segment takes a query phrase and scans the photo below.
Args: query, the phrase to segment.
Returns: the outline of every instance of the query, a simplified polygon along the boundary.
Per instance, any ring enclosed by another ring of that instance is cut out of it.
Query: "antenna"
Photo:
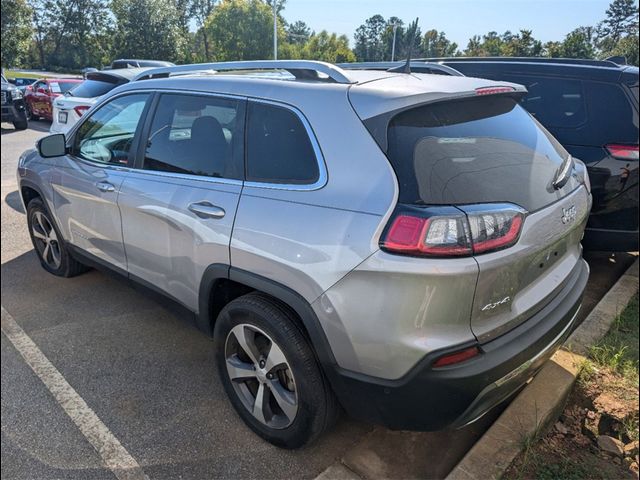
[[[409,30],[411,33],[411,39],[408,52],[407,58],[405,64],[397,67],[392,68],[387,71],[392,72],[410,74],[411,72],[411,59],[416,38],[418,23],[419,18],[417,17],[414,22],[409,25]]]

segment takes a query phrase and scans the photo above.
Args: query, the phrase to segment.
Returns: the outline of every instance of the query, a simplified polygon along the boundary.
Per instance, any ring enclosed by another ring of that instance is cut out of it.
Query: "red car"
[[[52,105],[55,98],[65,93],[83,81],[82,79],[66,78],[48,78],[41,79],[26,88],[24,98],[28,115],[30,119],[36,120],[40,117],[48,120],[52,120]]]

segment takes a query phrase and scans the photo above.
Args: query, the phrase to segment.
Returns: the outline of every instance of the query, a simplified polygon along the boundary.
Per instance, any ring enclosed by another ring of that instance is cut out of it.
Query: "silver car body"
[[[315,312],[340,369],[390,380],[401,378],[432,351],[478,339],[485,342],[513,328],[541,309],[565,283],[577,266],[582,266],[580,241],[592,200],[584,182],[584,170],[578,162],[571,194],[541,210],[528,215],[519,242],[507,250],[474,257],[443,259],[403,257],[381,251],[378,242],[398,200],[398,180],[387,158],[363,124],[362,120],[409,105],[472,96],[477,88],[508,85],[517,90],[524,87],[465,77],[362,71],[341,72],[349,83],[289,81],[245,75],[186,74],[179,76],[130,82],[105,95],[85,116],[113,98],[135,92],[193,92],[274,103],[291,109],[303,120],[315,149],[321,174],[315,185],[275,185],[139,170],[127,167],[98,165],[68,156],[42,160],[35,151],[26,152],[19,161],[19,185],[38,188],[68,243],[153,286],[197,313],[203,272],[212,264],[228,265],[277,282],[300,295]],[[225,210],[224,218],[202,220],[186,207],[205,200]],[[561,222],[562,209],[576,206],[576,218],[569,226]],[[510,300],[487,311],[482,308],[508,296]]]

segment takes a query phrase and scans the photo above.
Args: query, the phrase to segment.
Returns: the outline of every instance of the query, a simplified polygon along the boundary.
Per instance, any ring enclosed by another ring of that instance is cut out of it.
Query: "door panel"
[[[205,268],[213,263],[229,264],[229,246],[232,228],[242,186],[241,182],[229,183],[218,183],[193,179],[177,178],[149,172],[136,171],[130,173],[123,183],[118,201],[122,215],[122,227],[130,274],[146,281],[161,289],[192,310],[197,310],[199,285]],[[208,209],[213,214],[207,217]]]
[[[143,93],[118,97],[103,105],[83,122],[69,142],[70,153],[62,160],[63,164],[59,174],[52,182],[55,193],[55,204],[59,220],[70,243],[119,268],[126,270],[126,259],[122,236],[120,212],[117,203],[120,188],[129,171],[128,165],[135,150],[135,135],[150,95]]]
[[[144,140],[135,167],[123,182],[118,202],[121,211],[124,242],[130,275],[150,283],[194,311],[198,309],[198,291],[203,272],[210,265],[216,263],[229,264],[229,246],[233,224],[242,188],[245,101],[208,95],[162,94],[157,100],[155,109],[143,135]]]

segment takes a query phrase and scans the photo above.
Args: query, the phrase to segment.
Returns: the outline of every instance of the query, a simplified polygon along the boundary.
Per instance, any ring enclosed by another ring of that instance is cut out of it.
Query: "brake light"
[[[479,355],[480,351],[477,345],[457,352],[447,354],[441,357],[434,361],[433,366],[436,368],[441,367],[448,366],[466,361]]]
[[[497,86],[493,87],[483,87],[475,89],[476,95],[489,95],[514,92],[516,88],[508,86]]]
[[[497,204],[493,205],[476,205],[456,207],[435,207],[423,208],[400,206],[382,238],[380,245],[383,250],[400,254],[431,257],[455,257],[486,253],[507,248],[515,244],[519,237],[523,224],[525,212],[519,207],[509,204]]]
[[[624,160],[639,160],[639,145],[628,145],[614,144],[610,144],[605,146],[610,155],[617,159]]]
[[[81,117],[90,107],[88,106],[78,106],[74,107],[74,111],[75,111],[77,115]]]

